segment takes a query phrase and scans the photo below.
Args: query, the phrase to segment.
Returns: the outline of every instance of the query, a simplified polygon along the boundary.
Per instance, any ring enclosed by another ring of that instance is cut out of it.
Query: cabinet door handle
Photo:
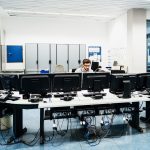
[[[68,59],[67,61],[67,65],[69,63]]]
[[[49,60],[49,64],[51,64],[51,60]]]
[[[38,64],[38,60],[37,59],[36,64]]]
[[[79,65],[81,62],[81,60],[78,60]]]

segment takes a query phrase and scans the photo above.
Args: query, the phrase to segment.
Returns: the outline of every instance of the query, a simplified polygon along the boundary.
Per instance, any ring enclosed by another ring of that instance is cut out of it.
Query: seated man
[[[77,71],[74,72],[78,73],[83,72],[84,73],[85,72],[90,73],[94,71],[91,69],[91,61],[88,59],[84,59],[83,62],[82,67],[81,67],[75,70]]]

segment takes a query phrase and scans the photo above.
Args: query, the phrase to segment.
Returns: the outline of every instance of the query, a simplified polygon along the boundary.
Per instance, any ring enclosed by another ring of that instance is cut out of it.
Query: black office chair
[[[111,74],[114,74],[125,73],[125,70],[111,70]]]
[[[76,70],[76,68],[73,68],[72,71],[73,74]]]

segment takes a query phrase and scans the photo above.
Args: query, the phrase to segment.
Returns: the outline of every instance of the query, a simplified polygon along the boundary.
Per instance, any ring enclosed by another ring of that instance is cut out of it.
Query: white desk
[[[135,109],[134,114],[132,120],[134,123],[133,126],[138,129],[139,130],[140,130],[139,123],[139,111],[138,113],[139,106],[139,102],[143,101],[147,101],[149,104],[150,98],[149,99],[147,95],[144,95],[141,97],[140,98],[137,92],[133,93],[131,98],[127,99],[119,98],[115,95],[109,92],[109,90],[105,90],[104,92],[108,94],[101,99],[97,100],[95,100],[89,97],[84,97],[82,93],[87,92],[85,91],[78,92],[77,96],[72,100],[70,101],[64,101],[59,99],[61,98],[53,98],[55,97],[45,99],[43,100],[47,102],[40,102],[36,103],[28,102],[28,100],[23,100],[25,99],[20,98],[20,100],[15,101],[7,100],[5,104],[9,104],[11,107],[11,104],[14,108],[14,110],[13,123],[14,121],[13,128],[16,137],[19,137],[24,131],[22,127],[23,126],[22,121],[23,121],[22,114],[22,109],[30,109],[39,108],[40,110],[40,135],[41,143],[44,143],[44,108],[54,108],[68,107],[73,108],[77,106],[81,107],[86,106],[97,106],[97,105],[101,106],[104,104],[116,104],[131,103]],[[15,92],[14,96],[19,96],[19,93]],[[135,125],[136,123],[136,126],[134,126]]]
[[[5,107],[9,108],[13,110],[13,128],[14,138],[17,138],[24,134],[24,132],[28,131],[27,130],[26,128],[23,128],[23,109],[34,109],[38,108],[38,103],[34,103],[28,102],[27,98],[26,100],[22,99],[22,95],[19,95],[19,92],[14,92],[13,96],[21,97],[20,98],[20,99],[15,101],[9,100],[8,100],[5,102],[1,102],[1,105]]]
[[[49,99],[45,99],[43,100],[47,103],[41,102],[39,102],[38,108],[46,108],[63,107],[67,107],[71,106],[69,107],[77,106],[92,105],[107,104],[124,103],[129,103],[145,101],[150,101],[150,97],[149,99],[147,95],[145,95],[141,96],[143,97],[139,97],[138,93],[136,92],[133,93],[131,98],[126,99],[122,98],[118,98],[116,95],[109,92],[107,88],[104,92],[106,93],[106,97],[105,95],[102,99],[97,99],[95,100],[90,97],[84,97],[82,93],[83,93],[87,92],[85,91],[78,92],[77,97],[75,97],[70,101],[64,101],[59,99],[61,98],[55,98],[53,97]]]
[[[44,108],[54,108],[69,107],[72,109],[77,106],[78,108],[78,106],[82,108],[84,106],[102,106],[105,104],[116,104],[131,103],[132,107],[134,107],[134,109],[132,112],[132,119],[129,123],[132,127],[136,128],[138,131],[142,132],[142,130],[139,126],[139,102],[144,101],[150,101],[150,99],[147,95],[139,96],[137,92],[135,92],[133,93],[131,98],[126,99],[122,98],[119,98],[115,95],[109,92],[109,90],[105,90],[106,96],[105,95],[102,99],[96,100],[95,100],[90,97],[84,97],[82,93],[87,91],[84,91],[78,92],[77,96],[73,99],[70,101],[64,101],[59,99],[61,98],[55,98],[53,97],[49,99],[45,99],[43,100],[47,102],[46,103],[42,102],[39,102],[38,108],[40,108],[40,135],[41,143],[44,143]]]

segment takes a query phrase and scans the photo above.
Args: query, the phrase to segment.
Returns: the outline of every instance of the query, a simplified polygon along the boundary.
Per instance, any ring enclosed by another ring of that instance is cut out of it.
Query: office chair
[[[64,73],[65,72],[64,67],[63,65],[56,65],[54,71],[54,73]]]
[[[76,68],[73,68],[72,71],[73,74],[76,70]]]

